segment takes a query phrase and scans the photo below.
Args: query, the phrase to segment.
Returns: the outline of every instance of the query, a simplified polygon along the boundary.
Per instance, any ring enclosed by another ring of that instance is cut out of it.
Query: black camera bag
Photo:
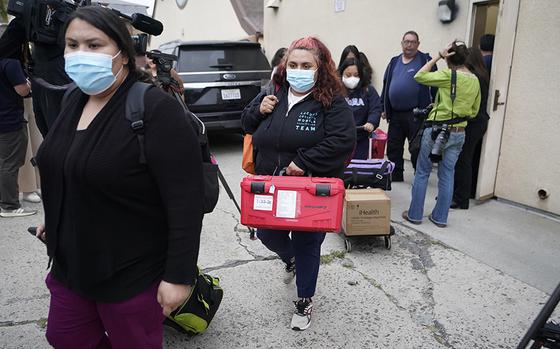
[[[223,289],[221,288],[219,278],[203,273],[199,269],[195,285],[192,288],[189,297],[175,310],[170,315],[164,319],[164,324],[174,329],[191,337],[205,332],[217,311],[223,298]]]

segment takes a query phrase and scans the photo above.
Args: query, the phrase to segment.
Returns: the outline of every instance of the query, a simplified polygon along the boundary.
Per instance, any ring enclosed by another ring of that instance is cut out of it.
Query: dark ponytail
[[[467,58],[469,54],[469,52],[465,44],[462,42],[455,40],[452,44],[450,49],[447,51],[450,53],[454,52],[454,54],[448,57],[447,60],[450,63],[455,66],[460,66],[464,65]]]

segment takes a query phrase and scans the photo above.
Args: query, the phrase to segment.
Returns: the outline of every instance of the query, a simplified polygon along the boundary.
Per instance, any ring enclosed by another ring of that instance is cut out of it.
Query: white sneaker
[[[26,201],[33,203],[40,203],[41,201],[41,197],[35,192],[30,192],[28,193],[23,193],[23,200]]]
[[[309,298],[305,299],[301,299],[294,302],[295,306],[295,310],[292,318],[291,325],[291,329],[298,331],[302,331],[306,329],[310,326],[313,304],[312,299]]]
[[[1,209],[0,213],[0,217],[8,218],[28,216],[36,214],[37,212],[36,210],[32,210],[21,207],[13,210],[9,210]]]

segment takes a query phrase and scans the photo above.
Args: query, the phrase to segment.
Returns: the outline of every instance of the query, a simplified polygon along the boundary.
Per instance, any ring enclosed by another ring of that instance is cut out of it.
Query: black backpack
[[[218,175],[218,166],[213,156],[209,150],[208,138],[205,127],[202,121],[191,112],[188,109],[182,102],[180,102],[185,112],[185,116],[192,125],[197,134],[201,152],[203,164],[204,190],[204,213],[209,213],[213,211],[217,203],[219,194]],[[151,88],[156,86],[150,84],[139,82],[135,82],[128,92],[125,108],[125,118],[130,121],[131,127],[138,139],[140,150],[139,163],[146,164],[144,145],[144,124],[143,120],[144,114],[144,97],[146,92]]]

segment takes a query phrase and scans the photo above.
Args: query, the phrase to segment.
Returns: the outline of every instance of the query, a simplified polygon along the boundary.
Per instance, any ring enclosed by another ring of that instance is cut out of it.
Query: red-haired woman
[[[324,44],[316,38],[308,37],[294,41],[289,47],[285,57],[273,78],[275,89],[257,96],[245,110],[242,116],[242,123],[245,131],[252,134],[255,153],[255,173],[270,175],[277,174],[285,167],[287,175],[300,176],[310,172],[313,176],[330,177],[341,177],[345,166],[345,161],[351,155],[355,142],[355,127],[353,115],[342,95],[343,89],[330,53]],[[290,283],[295,275],[298,296],[291,324],[293,330],[304,330],[310,326],[313,301],[319,270],[321,245],[326,234],[295,231],[283,231],[258,229],[257,235],[264,245],[273,252],[277,253],[286,265],[284,283]]]

